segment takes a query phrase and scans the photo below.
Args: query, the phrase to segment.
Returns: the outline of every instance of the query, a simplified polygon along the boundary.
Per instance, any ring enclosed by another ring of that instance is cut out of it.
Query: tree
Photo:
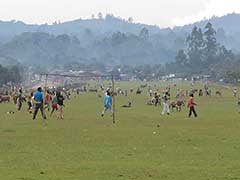
[[[126,40],[126,35],[125,34],[120,32],[117,32],[113,34],[112,37],[112,45],[115,45],[113,46],[118,45],[122,43]]]
[[[133,23],[133,18],[131,17],[129,17],[128,20],[129,23]]]
[[[240,71],[229,71],[227,72],[225,77],[226,77],[227,82],[234,83],[238,83],[240,79]]]
[[[103,15],[100,11],[98,14],[98,17],[101,21],[103,19]]]
[[[188,73],[193,74],[210,74],[216,77],[220,77],[223,73],[217,71],[226,72],[227,66],[230,67],[230,61],[232,62],[235,58],[234,54],[223,46],[220,46],[217,42],[216,36],[216,32],[213,27],[211,23],[206,24],[204,34],[201,29],[195,26],[192,31],[190,35],[186,38],[187,46],[187,50],[179,50],[177,55],[175,58],[175,62],[168,64],[168,71],[169,69],[173,72],[183,73],[188,74]]]
[[[190,35],[188,36],[186,41],[188,45],[187,53],[189,58],[189,66],[191,71],[196,73],[200,73],[199,71],[201,68],[202,67],[203,55],[204,42],[203,35],[201,28],[198,28],[195,26],[192,31]]]
[[[216,38],[216,32],[211,23],[207,23],[206,27],[205,25],[205,30],[204,34],[205,42],[204,52],[205,58],[205,65],[206,67],[210,65],[208,64],[213,64],[218,59],[217,56],[218,46]]]
[[[72,37],[72,42],[75,44],[80,45],[80,40],[75,36]]]
[[[143,39],[144,40],[148,40],[149,38],[149,32],[147,28],[143,28],[140,32],[139,37]]]
[[[87,28],[85,30],[85,35],[90,36],[92,36],[93,33],[92,33],[91,29]]]
[[[0,85],[6,84],[7,83],[8,73],[6,68],[2,67],[1,63],[0,66],[0,78],[1,76],[0,81]]]
[[[219,61],[223,61],[221,62],[226,61],[234,60],[235,58],[235,57],[234,53],[230,50],[226,49],[226,47],[224,46],[220,46],[218,50],[219,56],[218,54]]]
[[[206,45],[205,49],[207,52],[208,53],[212,55],[216,55],[217,49],[217,41],[215,35],[216,37],[216,32],[211,23],[207,23],[207,24],[205,27],[206,32],[205,30],[204,34],[206,40],[205,45]]]
[[[22,78],[24,70],[19,65],[15,65],[8,67],[3,67],[0,63],[0,85],[1,85],[5,84],[9,82],[16,83],[20,83],[22,80]]]
[[[188,44],[188,51],[198,51],[202,49],[204,45],[203,33],[202,32],[201,28],[198,28],[195,26],[192,31],[191,34],[187,37],[186,41]]]
[[[152,69],[152,74],[154,74],[154,78],[159,79],[163,76],[164,76],[165,72],[164,68],[161,64],[157,64],[153,66]]]
[[[179,72],[183,73],[184,72],[188,71],[189,69],[188,70],[189,64],[188,59],[186,53],[185,54],[184,50],[179,50],[177,55],[176,58],[176,65],[178,66],[179,70]]]

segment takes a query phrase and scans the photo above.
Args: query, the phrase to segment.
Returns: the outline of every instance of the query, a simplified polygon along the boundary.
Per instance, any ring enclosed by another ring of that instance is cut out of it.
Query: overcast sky
[[[0,20],[10,20],[14,19],[23,21],[27,23],[35,23],[39,24],[46,23],[50,24],[56,21],[60,20],[61,22],[71,20],[82,18],[90,18],[92,14],[96,14],[99,12],[113,14],[124,18],[133,17],[134,21],[149,24],[158,25],[161,27],[171,27],[175,25],[181,25],[193,22],[201,19],[205,17],[209,18],[214,15],[220,16],[232,12],[240,13],[240,0],[0,0]]]

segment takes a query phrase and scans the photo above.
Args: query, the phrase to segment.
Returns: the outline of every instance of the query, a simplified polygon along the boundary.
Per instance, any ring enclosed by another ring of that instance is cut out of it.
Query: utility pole
[[[45,77],[45,92],[47,89],[48,78],[48,74],[46,74]]]
[[[113,103],[112,101],[113,109],[113,122],[115,125],[115,86],[114,81],[114,77],[112,74],[112,83],[113,97],[112,95],[113,99]]]

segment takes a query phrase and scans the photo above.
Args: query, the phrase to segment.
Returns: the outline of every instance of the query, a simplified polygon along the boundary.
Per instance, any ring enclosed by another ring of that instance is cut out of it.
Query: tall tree
[[[200,68],[201,69],[203,58],[203,53],[204,43],[203,34],[201,28],[198,28],[195,26],[192,31],[191,33],[187,38],[187,43],[188,45],[187,52],[189,59],[189,64],[190,70],[188,71],[197,72],[199,73]]]
[[[211,23],[207,23],[207,25],[205,27],[204,37],[205,41],[204,53],[205,57],[205,67],[207,67],[212,64],[216,63],[217,59],[218,46],[216,38],[216,32]]]
[[[131,17],[129,17],[128,20],[129,23],[133,23],[133,18]]]
[[[176,63],[179,68],[179,70],[185,72],[183,71],[187,71],[187,69],[189,66],[189,64],[187,56],[185,52],[183,51],[185,50],[179,50],[177,55],[176,58]]]
[[[101,21],[103,19],[103,15],[100,11],[98,14],[98,17]]]
[[[9,82],[16,83],[20,83],[22,79],[22,77],[24,70],[22,69],[23,68],[17,65],[15,65],[8,67],[3,67],[0,63],[0,86]]]
[[[205,44],[206,46],[205,48],[207,52],[208,53],[212,55],[216,55],[217,51],[217,47],[216,32],[211,23],[210,22],[205,26],[205,30],[204,35],[206,40]]]
[[[149,36],[149,32],[147,28],[143,28],[140,32],[139,37],[145,40],[148,40]]]

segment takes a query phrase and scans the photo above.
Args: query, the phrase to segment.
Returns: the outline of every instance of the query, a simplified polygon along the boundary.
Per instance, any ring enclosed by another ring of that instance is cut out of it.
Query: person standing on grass
[[[169,115],[170,115],[170,111],[169,104],[170,97],[168,92],[165,92],[165,95],[163,97],[163,108],[162,115],[166,114]]]
[[[176,93],[176,98],[179,98],[180,96],[180,89],[178,89]]]
[[[63,93],[61,92],[57,92],[57,101],[59,112],[59,119],[63,120],[64,118],[63,112],[64,102],[65,98],[63,97]]]
[[[155,103],[155,107],[158,107],[156,106],[161,105],[160,102],[161,104],[160,99],[160,94],[157,93],[159,92],[155,92],[154,95]]]
[[[111,92],[107,91],[105,96],[104,99],[104,108],[101,115],[103,117],[106,111],[109,109],[109,110],[112,116],[113,112],[112,110],[111,99],[110,93]]]
[[[19,92],[17,96],[17,110],[20,111],[21,111],[22,107],[22,104],[24,100],[22,89],[19,89]]]
[[[237,97],[237,88],[234,88],[233,92],[233,96],[236,97]]]
[[[40,86],[35,93],[34,96],[34,105],[35,103],[34,110],[33,119],[34,121],[39,110],[40,109],[43,119],[47,119],[44,111],[43,96],[42,92],[42,88]]]
[[[238,109],[238,113],[240,113],[240,97],[238,97],[238,102],[237,103]]]
[[[51,117],[52,115],[55,111],[58,111],[58,100],[56,94],[55,94],[52,99],[52,106]]]
[[[45,110],[46,108],[49,112],[50,110],[50,104],[52,100],[52,97],[48,89],[45,96]]]
[[[189,119],[191,117],[192,113],[193,113],[196,118],[197,116],[197,112],[196,114],[195,107],[193,107],[197,105],[194,101],[194,96],[195,95],[191,94],[190,95],[188,103],[189,113]]]
[[[33,107],[32,101],[33,97],[33,93],[32,91],[28,97],[27,97],[28,111],[31,115]]]
[[[124,93],[127,98],[128,95],[128,90],[125,90],[125,93]]]

